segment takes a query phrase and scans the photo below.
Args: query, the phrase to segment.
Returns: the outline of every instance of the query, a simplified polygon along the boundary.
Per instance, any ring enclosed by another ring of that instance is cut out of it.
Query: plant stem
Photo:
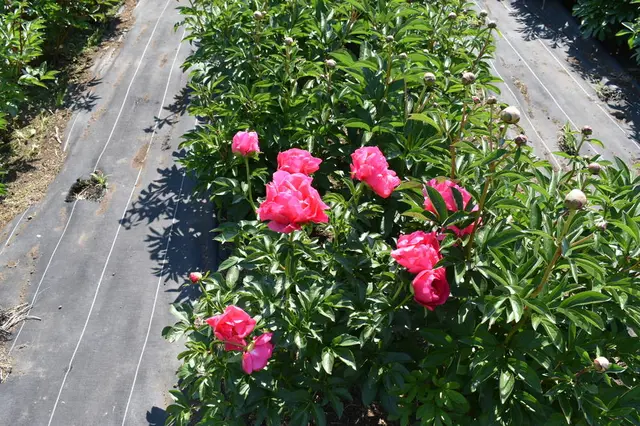
[[[562,241],[566,235],[576,213],[576,210],[571,210],[570,214],[565,222],[562,230],[558,240],[556,250],[552,259],[545,270],[543,276],[539,285],[529,297],[530,298],[534,298],[538,296],[544,289],[555,264],[559,258],[561,254],[562,250]]]
[[[463,103],[462,107],[462,111],[463,115],[462,116],[458,138],[453,140],[450,145],[451,167],[451,179],[455,179],[456,171],[456,154],[455,143],[462,140],[464,127],[465,127],[468,116],[467,112],[466,103]]]
[[[484,207],[493,175],[493,170],[491,170],[491,174],[487,177],[479,203],[476,217],[474,221],[474,225],[472,230],[470,236],[469,240],[465,248],[465,257],[468,259],[470,255],[474,240],[475,236]]]
[[[255,214],[257,210],[252,196],[252,191],[251,176],[248,156],[244,156],[244,160],[245,164],[246,174],[248,190],[247,189],[248,195],[248,200],[252,208],[254,214]]]

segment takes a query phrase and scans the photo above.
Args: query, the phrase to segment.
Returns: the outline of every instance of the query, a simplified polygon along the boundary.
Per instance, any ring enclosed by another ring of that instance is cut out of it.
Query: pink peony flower
[[[278,170],[293,173],[301,173],[307,175],[309,175],[319,170],[319,166],[322,162],[322,160],[311,155],[308,151],[295,148],[293,148],[286,151],[280,152],[277,157],[278,165]]]
[[[189,274],[189,278],[193,284],[195,284],[199,282],[202,278],[202,274],[198,272],[192,272]]]
[[[309,222],[322,223],[328,222],[328,217],[324,211],[329,208],[322,200],[316,189],[311,186],[312,178],[300,173],[290,173],[283,171],[276,171],[273,176],[273,181],[267,185],[266,199],[257,210],[260,220],[265,221],[269,220],[269,228],[278,232],[288,233],[300,229],[302,225]]]
[[[352,159],[351,170],[352,177],[364,182],[370,186],[376,194],[384,198],[388,198],[396,187],[400,184],[400,180],[396,175],[395,171],[389,169],[388,162],[378,147],[361,147],[351,154]]]
[[[243,156],[247,156],[256,153],[260,152],[258,141],[258,136],[256,132],[240,131],[235,134],[233,138],[232,147],[232,152]]]
[[[417,302],[432,311],[438,306],[444,304],[450,295],[450,288],[446,278],[446,273],[445,268],[438,268],[425,270],[419,273],[414,279],[412,283],[414,291],[414,297]]]
[[[461,196],[464,208],[466,208],[472,197],[468,191],[454,182],[448,179],[441,180],[434,178],[426,184],[436,189],[442,197],[448,211],[455,212],[459,210],[451,188],[454,188],[458,190]],[[450,225],[447,229],[451,230],[459,237],[470,234],[474,228],[474,222],[462,229],[454,225]],[[436,210],[428,196],[425,189],[424,193],[425,197],[424,206],[425,210],[429,211],[435,214]],[[472,211],[477,211],[479,206],[475,205]]]
[[[398,263],[407,268],[410,273],[417,274],[428,269],[432,269],[437,262],[442,259],[440,252],[440,246],[435,232],[430,233],[426,233],[422,231],[417,231],[407,235],[400,235],[398,242],[397,249],[392,251],[391,255]]]
[[[252,318],[243,310],[235,306],[231,305],[226,308],[223,314],[217,315],[205,321],[211,326],[217,339],[225,342],[225,350],[229,351],[234,350],[242,350],[246,345],[244,338],[248,336],[254,329],[256,321]]]
[[[253,340],[242,356],[242,368],[247,374],[251,374],[252,372],[262,370],[267,364],[269,359],[272,355],[274,345],[270,341],[273,333],[265,333]]]

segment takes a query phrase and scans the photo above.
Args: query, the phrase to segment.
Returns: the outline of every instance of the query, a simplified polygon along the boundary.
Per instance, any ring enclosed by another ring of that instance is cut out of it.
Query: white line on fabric
[[[107,148],[113,135],[117,124],[123,111],[125,104],[134,81],[143,62],[144,57],[151,42],[162,17],[169,4],[173,0],[168,0],[156,22],[151,34],[143,51],[136,68],[133,76],[128,86],[122,103],[116,118],[114,126],[111,131],[101,153],[100,154],[97,160],[93,170],[95,172],[103,155]]]
[[[102,282],[122,226],[123,221],[125,217],[144,168],[140,168],[126,204],[117,229],[96,287],[93,299],[86,319],[83,328],[68,365],[50,416],[48,424],[50,426],[52,422],[58,404],[68,375],[71,370],[73,362],[81,344],[93,311]],[[184,36],[184,31],[180,40],[168,78],[163,97],[159,108],[158,117],[162,112],[164,106],[175,64]],[[153,143],[157,130],[158,121],[156,121],[143,161],[146,161],[148,153]]]
[[[489,61],[494,71],[500,79],[502,79],[507,89],[511,94],[520,108],[522,113],[537,136],[540,141],[546,149],[557,166],[561,169],[561,165],[555,156],[550,148],[546,143],[533,124],[527,113],[515,94],[509,86],[506,80],[501,76],[499,72],[495,66],[493,61]]]
[[[13,229],[9,235],[5,243],[0,251],[1,256],[5,249],[9,244],[12,237],[13,236],[22,220],[31,207],[31,205],[30,204],[20,217],[17,222]]]
[[[70,129],[66,139],[65,143],[63,147],[63,152],[66,152],[71,135],[78,119],[80,114],[80,112],[78,111]]]
[[[34,293],[29,310],[28,309],[27,315],[30,313],[32,308],[36,301],[41,286],[43,282],[48,270],[65,234],[71,220],[73,216],[73,213],[77,204],[78,200],[73,203],[72,208],[64,228],[52,253]],[[9,350],[10,355],[15,346],[18,340],[26,322],[23,321],[15,337]]]
[[[137,364],[125,409],[122,425],[123,426],[125,425],[126,419],[139,372],[150,334],[155,313],[159,290],[161,286],[163,277],[164,269],[166,262],[167,254],[169,250],[174,225],[176,222],[177,213],[179,209],[185,177],[184,169],[183,172],[175,210],[173,216],[171,225],[169,231],[169,235],[165,249],[159,278],[157,284],[146,334]]]

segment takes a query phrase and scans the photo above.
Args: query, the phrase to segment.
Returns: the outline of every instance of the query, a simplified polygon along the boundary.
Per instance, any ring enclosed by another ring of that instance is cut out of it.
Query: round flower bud
[[[449,12],[448,19],[451,20],[455,20],[457,17],[456,13],[452,12],[450,14]]]
[[[189,275],[189,277],[190,281],[194,284],[198,283],[202,278],[202,274],[199,272],[191,272]]]
[[[526,145],[528,140],[527,136],[523,134],[519,134],[514,138],[514,142],[515,142],[517,146],[521,146]]]
[[[386,40],[389,44],[390,43],[394,41],[394,36],[390,35],[389,34],[386,38]]]
[[[263,19],[264,17],[264,13],[260,11],[255,11],[253,15],[254,19],[258,21]]]
[[[476,79],[476,75],[471,72],[464,72],[462,75],[462,83],[465,85],[469,85],[474,83]]]
[[[430,72],[426,72],[423,77],[424,81],[427,85],[433,85],[436,81],[436,75]]]
[[[194,326],[199,329],[199,328],[203,327],[206,323],[206,321],[201,317],[196,317],[194,321]]]
[[[447,70],[444,71],[444,73],[446,76],[450,76],[451,75],[451,71],[447,69]]]
[[[595,162],[591,162],[587,167],[590,173],[594,175],[598,175],[601,171],[601,165]]]
[[[597,372],[604,372],[608,370],[610,366],[610,363],[608,359],[604,357],[598,357],[593,360],[593,364]]]
[[[289,37],[285,37],[284,40],[285,44],[288,46],[292,45],[294,42],[293,38]]]
[[[408,57],[408,56],[405,52],[399,54],[399,58],[402,60],[406,60]]]
[[[509,106],[503,110],[502,111],[500,115],[501,120],[505,123],[510,124],[515,124],[519,122],[520,120],[520,112],[517,108],[513,106]]]
[[[486,103],[489,105],[493,105],[497,104],[497,98],[495,96],[491,96],[487,98]]]
[[[497,28],[497,23],[495,21],[491,20],[487,23],[487,27],[490,29],[494,29]]]
[[[478,96],[472,96],[472,101],[475,103],[473,104],[478,104],[482,101],[481,100]]]
[[[499,131],[501,132],[505,132],[504,131],[506,128],[506,126],[504,125],[500,125],[499,127]]]
[[[336,67],[336,61],[332,59],[327,59],[325,62],[326,66],[331,69]]]
[[[586,196],[582,190],[576,189],[572,189],[566,196],[564,201],[565,207],[571,210],[578,210],[583,208],[587,204],[587,200]]]
[[[481,10],[479,13],[480,18],[486,18],[488,16],[488,12],[485,10]]]
[[[586,136],[590,136],[593,132],[592,128],[590,126],[586,125],[582,128],[582,134]]]

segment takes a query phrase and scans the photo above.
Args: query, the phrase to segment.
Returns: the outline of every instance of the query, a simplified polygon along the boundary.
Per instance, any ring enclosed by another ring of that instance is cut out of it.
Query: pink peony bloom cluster
[[[300,229],[302,225],[310,222],[319,223],[328,223],[328,217],[325,211],[328,207],[322,200],[317,190],[312,187],[312,178],[302,173],[291,173],[284,171],[276,171],[273,176],[273,180],[267,185],[266,198],[257,210],[260,221],[270,221],[268,225],[270,229],[278,232],[287,233]]]
[[[388,198],[394,190],[400,184],[400,180],[396,175],[395,171],[389,169],[388,163],[381,150],[377,147],[362,147],[356,150],[351,156],[352,160],[351,169],[351,176],[369,185],[375,193],[384,198]]]
[[[226,351],[242,351],[242,368],[248,374],[265,368],[273,352],[273,344],[271,343],[272,333],[266,333],[254,338],[252,342],[247,345],[246,338],[254,329],[256,323],[255,319],[251,318],[244,310],[232,305],[227,307],[223,313],[207,319],[206,322],[213,330],[215,337],[223,343]]]

